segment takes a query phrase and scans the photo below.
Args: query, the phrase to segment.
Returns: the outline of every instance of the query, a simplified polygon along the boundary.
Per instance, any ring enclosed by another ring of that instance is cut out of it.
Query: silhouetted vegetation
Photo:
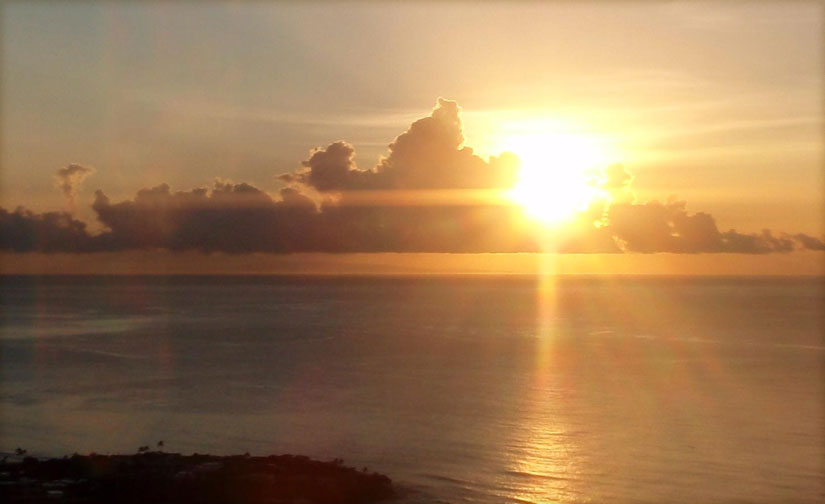
[[[261,457],[242,455],[235,456],[185,455],[146,451],[133,455],[75,455],[57,459],[39,460],[32,457],[0,465],[0,503],[52,503],[59,502],[82,503],[196,503],[201,504],[314,503],[343,504],[370,503],[392,497],[394,493],[389,477],[375,473],[368,473],[344,466],[339,458],[332,462],[317,461],[301,456],[286,455]]]

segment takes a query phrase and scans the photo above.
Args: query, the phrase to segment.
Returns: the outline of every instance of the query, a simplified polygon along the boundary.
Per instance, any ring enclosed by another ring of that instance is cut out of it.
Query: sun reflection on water
[[[555,260],[548,255],[543,259],[541,273],[537,286],[537,313],[535,341],[535,353],[532,384],[525,390],[525,411],[512,435],[507,454],[507,470],[497,483],[509,499],[525,502],[557,502],[579,497],[575,489],[579,467],[575,435],[565,420],[563,410],[566,402],[571,401],[569,384],[562,383],[558,367],[558,339],[562,330],[558,309]]]

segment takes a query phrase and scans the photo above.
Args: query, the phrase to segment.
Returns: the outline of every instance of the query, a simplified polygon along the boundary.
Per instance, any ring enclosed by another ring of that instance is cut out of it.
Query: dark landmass
[[[91,503],[260,504],[366,504],[393,497],[394,493],[390,478],[381,474],[358,470],[344,466],[342,461],[322,462],[299,456],[287,455],[259,457],[246,455],[231,456],[189,455],[155,452],[130,455],[82,455],[44,460],[28,457],[21,461],[0,463],[0,502],[11,504],[24,503]]]

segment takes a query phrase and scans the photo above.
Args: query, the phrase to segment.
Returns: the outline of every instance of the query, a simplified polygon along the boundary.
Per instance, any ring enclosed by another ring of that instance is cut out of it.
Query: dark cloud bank
[[[355,198],[356,194],[401,194],[408,191],[498,189],[514,185],[519,167],[517,156],[507,153],[485,161],[464,145],[458,104],[441,98],[431,115],[415,122],[389,145],[389,154],[370,170],[357,167],[354,148],[343,140],[313,151],[301,170],[278,177],[290,186],[281,190],[278,199],[249,184],[217,180],[212,187],[173,192],[166,183],[140,190],[132,200],[113,202],[101,190],[96,191],[92,207],[106,230],[96,235],[89,232],[85,224],[65,212],[35,213],[19,208],[12,212],[0,208],[0,249],[21,252],[85,252],[151,249],[218,251],[232,253],[259,252],[540,252],[548,237],[526,223],[519,205],[473,200],[397,205],[390,199]],[[619,164],[606,168],[603,189],[614,195],[613,203],[596,202],[565,229],[554,232],[550,240],[559,252],[587,252],[766,253],[799,250],[825,250],[824,240],[803,234],[743,233],[719,230],[711,214],[687,212],[684,201],[635,203],[627,196],[632,178]],[[78,165],[71,165],[56,174],[59,187],[69,199],[74,198],[78,184],[93,171]],[[307,192],[322,196],[318,206]]]

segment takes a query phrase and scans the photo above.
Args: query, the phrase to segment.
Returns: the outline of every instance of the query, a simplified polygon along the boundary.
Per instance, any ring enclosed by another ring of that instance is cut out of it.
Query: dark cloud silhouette
[[[764,230],[759,234],[745,234],[732,230],[720,232],[712,216],[702,212],[690,214],[685,210],[685,201],[675,201],[664,204],[654,201],[643,204],[620,203],[611,205],[607,212],[607,227],[616,238],[624,250],[635,252],[646,252],[706,253],[721,252],[755,254],[777,252],[790,252],[796,249],[806,249],[817,250],[817,244],[823,244],[820,240],[803,234],[774,236],[770,230]]]
[[[497,205],[471,204],[378,206],[374,205],[330,204],[324,206],[318,217],[318,228],[322,230],[327,244],[335,244],[332,251],[363,252],[531,252],[542,250],[540,245],[530,231],[524,225],[520,208],[512,205]]]
[[[389,146],[389,155],[381,160],[375,170],[378,175],[387,178],[387,187],[399,189],[464,188],[492,188],[511,187],[516,181],[519,167],[515,156],[506,155],[499,158],[494,158],[488,163],[474,154],[471,148],[462,146],[464,141],[459,107],[456,102],[439,98],[431,116],[415,121],[408,130],[397,137]]]
[[[755,254],[825,249],[824,241],[804,234],[774,236],[769,230],[758,234],[745,234],[732,230],[720,233],[712,216],[703,212],[688,214],[684,202],[619,203],[610,205],[600,221],[598,203],[564,228],[549,236],[540,234],[524,220],[520,207],[510,204],[387,205],[326,203],[318,210],[314,202],[293,188],[282,189],[277,200],[250,184],[216,181],[212,187],[173,192],[166,184],[140,190],[132,200],[113,202],[99,190],[92,207],[107,231],[96,235],[89,234],[84,223],[63,212],[35,213],[21,209],[10,212],[0,209],[0,249],[21,252],[83,252],[152,249],[216,251],[231,253],[262,252],[280,253],[299,252],[539,252],[549,243],[561,253],[671,252],[676,253],[742,253]]]
[[[435,189],[505,188],[515,185],[519,168],[518,158],[513,153],[506,153],[486,161],[474,154],[471,148],[463,146],[464,141],[459,107],[456,102],[440,98],[430,116],[415,121],[408,130],[397,137],[389,146],[389,153],[371,170],[358,169],[354,161],[354,147],[343,141],[334,142],[323,149],[313,150],[309,159],[302,163],[305,169],[296,173],[281,175],[282,180],[306,184],[321,192],[352,190],[398,189],[408,190]]]
[[[110,230],[100,236],[106,249],[163,248],[173,250],[199,249],[205,251],[221,251],[233,253],[261,251],[274,252],[288,252],[309,248],[304,241],[312,227],[312,218],[317,212],[313,201],[288,187],[281,191],[281,199],[276,201],[264,192],[246,183],[235,184],[217,179],[211,190],[199,188],[188,191],[172,192],[167,184],[139,191],[133,200],[112,203],[102,191],[96,191],[93,206],[99,220]]]
[[[0,250],[9,250],[17,252],[30,252],[34,251],[49,252],[59,252],[63,251],[78,252],[89,252],[95,249],[94,238],[88,234],[85,222],[73,219],[69,213],[63,212],[49,212],[37,214],[19,207],[12,213],[0,207]]]
[[[803,234],[720,232],[713,216],[703,212],[689,213],[683,201],[635,203],[631,189],[632,174],[621,165],[607,166],[600,186],[610,197],[595,201],[564,227],[549,234],[526,220],[521,207],[505,199],[474,199],[466,196],[477,189],[496,190],[513,186],[520,164],[512,153],[485,161],[464,145],[459,107],[455,102],[440,99],[430,115],[415,122],[389,145],[389,152],[373,169],[360,169],[355,162],[355,148],[342,140],[312,151],[301,170],[279,177],[290,185],[274,197],[253,185],[217,179],[212,186],[174,192],[166,183],[142,189],[131,199],[114,202],[101,190],[96,191],[92,208],[105,231],[89,234],[85,223],[64,212],[35,213],[19,208],[12,212],[0,209],[0,249],[21,252],[83,252],[151,249],[217,251],[231,253],[264,252],[536,252],[550,249],[568,253],[672,252],[677,253],[742,253],[755,254],[801,250],[825,250],[824,240]],[[70,198],[92,169],[71,165],[57,172],[61,189]],[[431,193],[459,194],[453,202],[423,197]],[[304,193],[308,190],[322,199],[319,204]]]
[[[759,254],[778,252],[791,252],[797,248],[794,238],[784,233],[779,236],[774,236],[770,230],[763,230],[761,234],[746,234],[738,233],[734,229],[720,234],[725,245],[725,251],[732,251],[744,253]],[[807,248],[804,242],[798,241],[799,248]],[[807,238],[815,240],[812,236]]]
[[[85,167],[78,164],[71,164],[63,168],[61,168],[56,171],[55,177],[56,185],[63,193],[70,205],[73,205],[75,198],[84,179],[94,173],[94,169],[89,167]]]
[[[792,237],[803,245],[803,247],[810,250],[825,251],[825,241],[803,234],[796,234]]]
[[[234,253],[249,252],[288,252],[311,251],[342,252],[425,251],[434,252],[483,252],[539,250],[528,232],[514,232],[520,218],[520,209],[514,206],[467,205],[387,206],[371,204],[340,204],[328,201],[319,211],[311,200],[293,188],[283,188],[278,201],[253,186],[217,181],[210,190],[202,188],[184,192],[172,192],[167,184],[141,190],[132,200],[113,203],[99,190],[92,208],[109,231],[101,235],[99,243],[112,250],[142,248],[193,249]]]
[[[375,171],[359,170],[354,162],[355,152],[354,147],[345,141],[337,141],[323,149],[319,148],[313,150],[309,159],[301,164],[309,170],[291,174],[280,175],[280,179],[289,182],[297,182],[311,186],[322,192],[330,191],[374,189],[378,178]]]

